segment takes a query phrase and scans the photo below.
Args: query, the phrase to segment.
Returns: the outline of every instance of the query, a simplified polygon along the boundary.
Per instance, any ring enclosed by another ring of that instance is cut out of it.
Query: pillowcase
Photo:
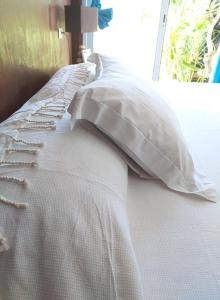
[[[84,119],[92,123],[109,137],[147,173],[162,180],[170,189],[186,193],[193,193],[201,196],[211,201],[215,201],[215,191],[212,184],[207,181],[206,177],[197,170],[186,144],[176,117],[161,95],[155,89],[151,84],[143,81],[133,76],[116,62],[101,55],[103,69],[101,78],[81,88],[76,94],[68,109],[72,116],[72,119]]]
[[[95,74],[95,79],[99,79],[101,77],[103,69],[101,58],[98,54],[94,53],[90,55],[87,59],[87,61],[95,64],[96,65]]]
[[[89,48],[85,49],[82,49],[81,52],[83,62],[86,63],[88,61],[88,57],[90,56],[92,52],[91,49],[87,49]]]

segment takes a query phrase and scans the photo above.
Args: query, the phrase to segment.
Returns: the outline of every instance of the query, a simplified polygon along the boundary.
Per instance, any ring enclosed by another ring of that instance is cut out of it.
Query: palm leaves
[[[213,53],[215,53],[220,39],[220,28],[215,24],[218,24],[220,17],[220,0],[184,0],[171,0],[170,7],[170,13],[167,26],[168,28],[168,37],[164,52],[166,71],[171,78],[180,81],[199,81],[203,82],[207,81],[211,71],[210,66],[212,62]]]

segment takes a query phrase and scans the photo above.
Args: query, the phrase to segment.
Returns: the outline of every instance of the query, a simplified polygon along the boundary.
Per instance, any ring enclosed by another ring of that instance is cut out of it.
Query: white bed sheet
[[[216,203],[211,203],[194,196],[181,194],[167,189],[163,184],[155,180],[141,180],[131,173],[128,182],[128,197],[127,206],[132,238],[136,254],[139,264],[144,287],[145,299],[156,300],[220,300],[220,201]],[[218,84],[166,84],[158,84],[165,94],[170,97],[167,101],[169,102],[179,118],[184,134],[193,153],[209,177],[215,184],[219,200],[220,189],[220,88]]]

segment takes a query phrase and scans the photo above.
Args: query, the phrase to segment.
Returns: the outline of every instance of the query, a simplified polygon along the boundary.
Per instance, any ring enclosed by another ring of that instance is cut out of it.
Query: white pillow
[[[153,87],[150,83],[143,82],[139,79],[131,76],[124,68],[121,69],[120,64],[104,57],[105,56],[99,56],[102,61],[103,69],[101,78],[81,88],[76,94],[68,110],[72,115],[72,119],[84,119],[92,123],[107,135],[139,165],[143,169],[151,175],[159,178],[170,188],[180,192],[197,194],[211,201],[215,201],[215,191],[212,184],[208,182],[205,176],[196,169],[190,153],[187,147],[178,122],[174,114],[161,96]]]
[[[102,63],[101,59],[99,55],[95,53],[91,54],[87,59],[87,61],[95,64],[96,66],[95,79],[99,79],[101,77],[103,69]]]
[[[91,49],[86,48],[88,49],[83,49],[81,50],[82,58],[83,62],[86,63],[88,59],[88,58],[92,53]]]

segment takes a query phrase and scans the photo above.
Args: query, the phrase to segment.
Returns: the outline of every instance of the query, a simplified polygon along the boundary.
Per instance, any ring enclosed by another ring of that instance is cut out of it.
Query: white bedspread
[[[21,110],[0,126],[0,160],[19,161],[37,161],[38,165],[34,167],[0,165],[0,176],[10,176],[14,178],[10,181],[0,180],[0,193],[13,202],[13,206],[5,201],[0,201],[0,242],[2,236],[7,239],[8,250],[3,251],[0,244],[0,300],[7,300],[65,300],[120,300],[220,300],[220,203],[211,203],[195,196],[182,194],[170,190],[157,180],[142,180],[131,174],[127,180],[127,165],[118,152],[103,139],[83,127],[78,122],[72,132],[69,128],[69,116],[65,112],[62,119],[39,115],[30,116],[30,112],[35,112],[43,106],[45,110],[42,114],[58,114],[64,104],[68,105],[74,93],[81,83],[75,84],[70,66],[54,77],[46,89],[41,91],[28,102]],[[216,185],[216,188],[220,195],[220,118],[219,85],[193,85],[181,86],[177,84],[168,90],[166,84],[163,88],[170,97],[169,102],[177,114],[190,147],[203,166],[206,172]],[[24,141],[43,143],[45,147],[38,149],[38,154],[21,152],[5,152],[6,147],[37,148],[29,145],[14,143],[5,138],[5,134]],[[30,122],[24,122],[24,118],[38,121],[37,126],[46,126],[43,130],[33,130],[15,129],[24,126],[35,126]],[[27,186],[11,181],[22,178],[27,178]],[[16,209],[15,205],[20,202],[28,204],[26,209]],[[56,130],[52,130],[54,122],[45,124],[52,119],[56,121]]]
[[[97,300],[120,299],[128,300],[143,299],[139,270],[131,241],[125,209],[125,199],[127,191],[127,165],[113,149],[103,141],[88,131],[77,125],[72,132],[69,128],[69,117],[66,112],[63,118],[56,121],[56,130],[19,130],[19,135],[15,134],[15,127],[22,125],[24,117],[30,117],[30,112],[35,111],[43,105],[53,105],[56,97],[56,106],[61,101],[63,96],[48,98],[44,95],[47,99],[43,101],[33,99],[9,120],[2,125],[1,131],[23,140],[35,142],[43,142],[44,146],[37,155],[19,152],[4,154],[4,160],[37,161],[38,167],[16,166],[1,166],[0,175],[11,176],[18,178],[26,178],[28,183],[27,187],[11,182],[0,181],[0,190],[7,199],[28,204],[27,209],[17,209],[13,206],[0,202],[0,232],[7,240],[10,249],[0,253],[0,300],[7,300],[59,300],[78,299],[82,300],[91,299]],[[1,135],[1,153],[9,146],[6,138]],[[54,118],[34,115],[30,119],[47,120]],[[23,144],[23,148],[34,148]],[[65,101],[69,102],[66,96]]]
[[[220,300],[220,201],[216,204],[207,202],[198,198],[170,191],[158,181],[152,180],[147,181],[139,179],[133,175],[129,175],[128,200],[127,205],[132,238],[141,271],[145,295],[144,299],[157,300]],[[218,84],[182,84],[170,85],[165,84],[161,87],[170,98],[169,102],[179,117],[184,133],[191,148],[206,172],[215,184],[219,195],[220,193],[220,89]]]

